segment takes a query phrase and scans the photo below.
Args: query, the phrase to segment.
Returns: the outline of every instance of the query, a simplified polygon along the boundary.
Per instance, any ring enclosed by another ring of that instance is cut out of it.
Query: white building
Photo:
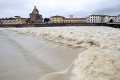
[[[104,23],[104,19],[106,15],[96,15],[92,14],[94,15],[90,15],[87,20],[89,24],[90,23]]]
[[[118,16],[109,16],[109,21],[112,19],[115,23],[116,21],[116,17]]]
[[[108,15],[104,17],[104,21],[105,23],[109,22],[109,16]]]
[[[120,22],[120,15],[116,16],[103,15],[93,15],[95,14],[91,15],[87,18],[87,23],[105,23],[110,22],[110,20],[114,21],[115,22]]]
[[[119,14],[116,18],[116,22],[120,22],[120,16]]]

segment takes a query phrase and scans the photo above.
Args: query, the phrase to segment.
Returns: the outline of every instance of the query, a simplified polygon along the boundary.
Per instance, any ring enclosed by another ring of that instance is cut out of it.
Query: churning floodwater
[[[93,27],[89,26],[87,27],[52,27],[44,28],[46,27],[34,28],[14,28],[0,29],[0,80],[52,80],[50,79],[59,80],[78,80],[82,79],[89,80],[89,79],[96,80],[104,80],[109,79],[118,80],[120,79],[119,75],[120,71],[120,62],[117,60],[120,59],[120,33],[119,29],[118,29],[106,27],[99,26],[101,27]],[[112,73],[108,75],[108,73]],[[86,78],[84,77],[89,76]],[[100,65],[98,66],[95,65]],[[103,67],[100,66],[102,65]],[[115,67],[113,66],[116,65]],[[110,67],[107,66],[112,66]],[[112,75],[117,75],[115,76]]]

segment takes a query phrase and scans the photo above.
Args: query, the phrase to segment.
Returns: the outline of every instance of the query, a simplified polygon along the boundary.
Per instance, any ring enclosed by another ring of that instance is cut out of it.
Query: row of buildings
[[[22,18],[19,16],[14,16],[14,19],[13,17],[11,18],[1,18],[0,21],[0,25],[6,25],[19,24],[29,24],[38,23],[42,23],[43,17],[42,19],[42,15],[39,14],[39,11],[36,7],[35,5],[34,8],[32,12],[32,13],[29,14],[30,18]]]
[[[53,16],[51,17],[49,22],[52,23],[86,23],[86,18],[74,18],[73,15],[70,15],[70,18],[66,18],[62,16],[60,16],[56,15],[58,16]]]
[[[67,18],[63,16],[58,16],[60,15],[53,16],[49,18],[49,23],[106,23],[111,21],[116,22],[120,22],[120,15],[116,16],[102,15],[97,15],[93,14],[88,17],[86,18],[74,18],[73,15],[69,15],[71,16],[68,18]],[[34,8],[32,12],[32,13],[29,14],[30,18],[21,18],[20,16],[16,16],[13,18],[2,18],[0,19],[0,23],[1,25],[10,24],[29,24],[40,23],[44,23],[43,19],[41,14],[39,14],[39,11],[36,7],[35,5]]]
[[[120,22],[120,15],[116,16],[102,15],[95,15],[94,14],[90,15],[90,16],[85,19],[87,19],[87,23],[106,23],[111,21],[116,22]]]
[[[2,25],[15,24],[26,24],[27,23],[27,19],[25,18],[21,18],[20,16],[16,16],[13,18],[4,18],[0,19],[0,24]]]
[[[116,16],[102,15],[97,15],[93,14],[88,17],[86,18],[73,18],[73,15],[70,15],[70,18],[66,18],[62,16],[52,16],[50,19],[50,23],[107,23],[111,21],[116,22],[120,22],[120,15]]]

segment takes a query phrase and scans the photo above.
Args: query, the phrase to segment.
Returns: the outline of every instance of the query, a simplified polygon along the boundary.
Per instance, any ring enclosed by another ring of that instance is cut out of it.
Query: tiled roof
[[[109,16],[107,15],[97,15],[93,14],[89,16],[102,16],[100,17]]]
[[[108,16],[111,17],[117,17],[115,16]]]
[[[29,19],[27,18],[20,18],[23,19]]]
[[[61,17],[65,18],[65,17],[57,15],[55,16],[50,17],[52,18],[57,17]]]
[[[0,20],[17,20],[14,18],[1,18]],[[22,19],[28,19],[26,18],[19,18]]]
[[[66,18],[63,20],[86,20],[86,18]]]
[[[15,20],[15,18],[3,18],[1,19],[0,20]]]

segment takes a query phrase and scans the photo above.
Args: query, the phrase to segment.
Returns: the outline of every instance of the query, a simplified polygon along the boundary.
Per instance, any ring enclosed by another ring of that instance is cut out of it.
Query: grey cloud
[[[26,1],[22,0],[24,1],[16,0],[18,1],[14,0],[9,0],[11,1],[5,0],[0,0],[0,14],[3,14],[1,15],[0,16],[1,17],[12,17],[18,15],[24,15],[25,14],[24,10],[25,12],[25,7]]]
[[[90,15],[91,14],[96,14],[94,13],[98,14],[98,13],[102,14],[106,14],[115,15],[120,14],[120,8],[119,10],[120,4],[120,0],[73,0],[75,1],[71,0],[33,0],[35,1],[31,0],[9,0],[11,1],[7,0],[0,0],[0,18],[3,17],[12,17],[16,15],[18,15],[24,17],[29,17],[29,13],[33,11],[32,10],[34,6],[35,5],[36,5],[40,12],[43,16],[44,17],[48,17],[56,15],[61,15],[67,17],[70,15],[74,15],[76,17],[86,17]]]
[[[115,15],[119,15],[120,13],[120,5],[118,6],[116,6],[111,8],[103,9],[96,11],[97,12],[102,14]]]

